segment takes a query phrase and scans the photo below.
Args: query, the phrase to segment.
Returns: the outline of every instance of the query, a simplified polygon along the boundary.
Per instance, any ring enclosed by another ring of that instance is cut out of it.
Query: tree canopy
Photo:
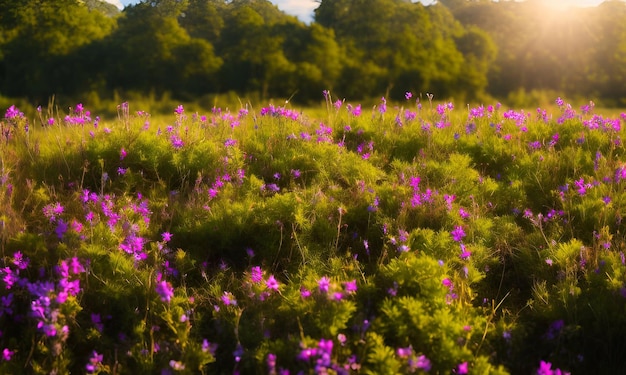
[[[263,98],[292,96],[302,102],[319,99],[321,90],[330,89],[339,95],[356,99],[385,95],[400,99],[407,90],[417,93],[433,92],[440,98],[451,97],[476,101],[488,95],[502,98],[520,90],[550,90],[571,95],[591,97],[617,105],[625,103],[626,95],[626,3],[610,0],[595,8],[556,9],[536,0],[522,2],[445,0],[429,6],[404,0],[320,0],[312,23],[307,24],[281,11],[268,0],[144,0],[121,11],[99,0],[0,0],[0,95],[43,101],[53,95],[77,98],[91,92],[106,96],[114,92],[151,92],[189,99],[202,95],[230,92],[257,93]]]

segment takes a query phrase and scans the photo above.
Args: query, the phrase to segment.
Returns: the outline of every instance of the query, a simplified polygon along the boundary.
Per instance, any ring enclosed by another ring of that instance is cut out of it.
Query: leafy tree
[[[397,0],[323,0],[315,12],[315,20],[325,27],[331,28],[335,31],[339,43],[345,47],[348,56],[342,76],[341,89],[358,97],[392,90],[392,96],[399,97],[408,89],[425,92],[436,90],[442,97],[453,91],[453,85],[461,71],[463,57],[457,49],[454,40],[463,30],[444,6],[425,7],[421,4]]]
[[[492,94],[502,97],[514,91],[551,90],[577,97],[604,98],[610,104],[617,104],[617,98],[624,98],[624,79],[622,50],[624,21],[626,12],[623,2],[608,1],[597,7],[587,8],[573,8],[556,11],[542,1],[510,2],[468,2],[461,5],[450,6],[456,18],[468,29],[475,27],[483,30],[491,37],[497,48],[497,54],[488,73],[488,91]]]
[[[106,2],[102,0],[83,0],[88,9],[93,10],[97,10],[110,17],[114,17],[120,15],[120,10],[114,5],[110,3]]]
[[[492,64],[497,56],[497,48],[490,35],[480,28],[473,26],[468,26],[462,36],[456,40],[458,48],[463,55],[465,59],[460,76],[460,87],[472,97],[475,97],[484,92],[488,85],[488,81],[487,77]]]
[[[290,86],[286,88],[293,93],[299,101],[319,100],[322,91],[327,89],[334,90],[336,83],[340,77],[345,56],[343,51],[337,42],[333,31],[315,23],[308,26],[300,22],[289,22],[280,26],[278,32],[286,36],[283,46],[284,54],[295,66],[295,70],[291,77],[287,77]]]
[[[626,22],[626,5],[622,2],[608,1],[595,8],[593,20],[594,26],[593,33],[594,53],[590,68],[594,75],[595,81],[599,84],[601,96],[609,99],[613,104],[626,104]],[[621,98],[621,103],[616,102]]]
[[[285,76],[291,74],[295,71],[295,67],[286,57],[282,48],[285,36],[276,32],[276,26],[279,21],[284,23],[286,19],[293,20],[292,16],[288,18],[268,1],[253,1],[242,0],[231,2],[224,15],[224,26],[218,46],[218,50],[225,62],[221,74],[223,85],[240,92],[247,91],[258,91],[264,98],[281,86]]]
[[[167,91],[200,93],[211,90],[214,76],[223,61],[216,57],[211,43],[204,39],[190,37],[186,30],[179,24],[178,18],[185,9],[183,2],[171,1],[154,1],[141,3],[126,9],[119,23],[119,27],[109,40],[110,56],[109,68],[107,81],[111,83],[110,89],[119,88],[146,91],[154,90],[158,95]]]
[[[226,5],[223,1],[215,0],[189,0],[189,4],[179,17],[179,23],[188,33],[193,38],[199,38],[204,39],[213,44],[218,42],[224,25],[224,21],[222,17]]]
[[[0,2],[0,48],[3,52],[0,56],[0,89],[6,95],[27,97],[36,101],[45,101],[48,96],[55,94],[73,94],[77,88],[82,86],[81,82],[90,80],[89,73],[79,64],[81,60],[70,56],[81,48],[108,35],[115,26],[115,20],[96,9],[90,10],[84,3],[73,0],[57,0],[53,1],[31,0],[22,1],[4,0]]]

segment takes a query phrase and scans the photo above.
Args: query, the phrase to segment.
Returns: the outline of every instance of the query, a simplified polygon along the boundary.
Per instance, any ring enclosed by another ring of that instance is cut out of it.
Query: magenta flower
[[[204,339],[203,340],[201,348],[203,352],[207,352],[214,356],[217,349],[218,345],[214,343],[210,343],[208,340]]]
[[[23,270],[27,268],[30,260],[26,256],[26,259],[21,252],[22,251],[18,251],[13,254],[13,264],[15,264],[19,269]]]
[[[267,356],[267,360],[268,370],[270,374],[275,374],[276,372],[276,354],[270,353]]]
[[[409,360],[409,367],[412,369],[420,369],[426,372],[430,371],[431,367],[431,363],[429,359],[424,355],[419,355],[416,360],[410,359]]]
[[[230,305],[236,306],[237,305],[237,301],[235,300],[233,295],[230,292],[224,291],[224,293],[221,297],[222,302],[227,306]]]
[[[459,374],[467,374],[468,372],[468,362],[463,362],[457,366],[456,373]]]
[[[387,102],[385,98],[383,96],[381,99],[381,103],[378,110],[379,110],[380,113],[383,114],[387,111]]]
[[[553,370],[551,369],[552,365],[550,362],[546,362],[542,360],[541,362],[540,360],[540,365],[537,371],[537,375],[553,375]]]
[[[123,160],[127,155],[127,151],[122,147],[120,151],[120,160]]]
[[[466,233],[464,231],[462,226],[456,226],[453,231],[450,232],[452,236],[454,241],[459,242],[466,236]]]
[[[302,298],[306,298],[310,297],[311,293],[311,291],[303,287],[300,289],[300,293]]]
[[[10,361],[14,353],[15,352],[8,349],[9,348],[4,348],[2,354],[2,359],[5,361]]]
[[[173,111],[177,114],[180,115],[184,113],[184,110],[183,105],[178,105],[176,109]]]
[[[157,281],[157,283],[155,289],[157,293],[160,297],[161,301],[169,303],[174,294],[174,291],[172,285],[168,282],[164,280],[161,280],[162,281]],[[160,279],[160,275],[156,278]]]
[[[253,266],[255,267],[252,267],[250,277],[251,277],[251,281],[256,284],[260,283],[263,279],[263,273],[261,267],[257,266]]]
[[[74,219],[71,223],[71,229],[77,233],[81,233],[83,228],[83,224],[80,222]]]
[[[419,190],[419,185],[421,181],[421,178],[418,176],[412,176],[409,181],[409,185],[413,188],[414,192],[420,191]]]
[[[564,105],[564,101],[559,97],[558,97],[555,102],[559,107],[562,107]]]
[[[325,276],[318,280],[318,285],[320,292],[324,293],[328,293],[330,284],[330,281],[328,277]]]
[[[461,243],[460,245],[461,251],[460,258],[464,260],[470,257],[471,253],[470,251],[466,249],[465,245]]]
[[[101,365],[103,359],[103,355],[99,354],[95,351],[93,351],[92,356],[89,360],[89,362],[85,367],[88,373],[93,373],[97,371],[99,366],[100,365]]]
[[[357,291],[357,287],[356,280],[354,280],[350,281],[344,282],[344,287],[346,292],[349,293],[354,293]]]
[[[343,294],[340,292],[334,292],[332,296],[332,299],[335,301],[341,301],[343,298]]]
[[[55,203],[46,205],[43,209],[43,213],[45,217],[46,217],[52,222],[56,221],[57,216],[60,216],[64,211],[64,207],[58,202]]]
[[[316,356],[317,356],[318,352],[317,348],[305,348],[298,354],[297,358],[300,360],[304,361],[308,361],[312,358]]]
[[[184,143],[181,138],[175,135],[172,135],[170,139],[170,141],[172,145],[175,149],[179,149],[183,147],[184,145]]]
[[[173,235],[169,232],[163,232],[162,235],[163,242],[170,242],[172,238]]]
[[[275,278],[274,275],[270,275],[266,281],[265,283],[267,288],[271,290],[278,291],[279,287],[279,283],[278,282]]]
[[[3,267],[5,268],[0,269],[0,275],[2,278],[2,280],[5,284],[5,289],[10,290],[15,283],[19,280],[18,274],[14,271],[8,267]]]
[[[85,272],[85,269],[78,258],[76,257],[71,257],[69,265],[69,269],[70,273],[76,275]]]
[[[397,349],[396,352],[397,355],[402,358],[406,358],[412,355],[413,351],[412,347],[410,346],[408,347],[402,347]]]
[[[5,114],[5,118],[8,119],[14,118],[17,117],[24,117],[24,115],[15,105],[11,105],[6,111]]]

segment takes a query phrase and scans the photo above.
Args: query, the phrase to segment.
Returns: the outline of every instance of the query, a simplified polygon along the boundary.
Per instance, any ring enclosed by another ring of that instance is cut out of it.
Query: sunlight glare
[[[554,10],[559,11],[563,11],[573,7],[591,7],[599,5],[603,0],[540,0],[539,2],[543,5]]]

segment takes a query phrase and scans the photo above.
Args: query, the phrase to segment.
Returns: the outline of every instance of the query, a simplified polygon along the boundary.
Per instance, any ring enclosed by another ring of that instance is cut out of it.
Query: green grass
[[[380,102],[354,114],[357,104],[329,99],[317,109],[243,104],[235,108],[171,106],[168,114],[149,114],[134,103],[119,106],[119,116],[97,121],[95,113],[41,110],[41,119],[8,112],[2,122],[0,205],[2,326],[3,372],[60,373],[152,373],[164,370],[186,373],[278,373],[280,369],[306,373],[354,373],[463,372],[467,366],[470,373],[533,373],[542,362],[574,373],[611,372],[621,368],[620,354],[625,344],[626,272],[622,215],[625,202],[622,144],[626,114],[603,113],[602,124],[590,122],[595,114],[561,105],[542,112],[478,106],[452,108],[448,103],[389,103],[383,113]]]

